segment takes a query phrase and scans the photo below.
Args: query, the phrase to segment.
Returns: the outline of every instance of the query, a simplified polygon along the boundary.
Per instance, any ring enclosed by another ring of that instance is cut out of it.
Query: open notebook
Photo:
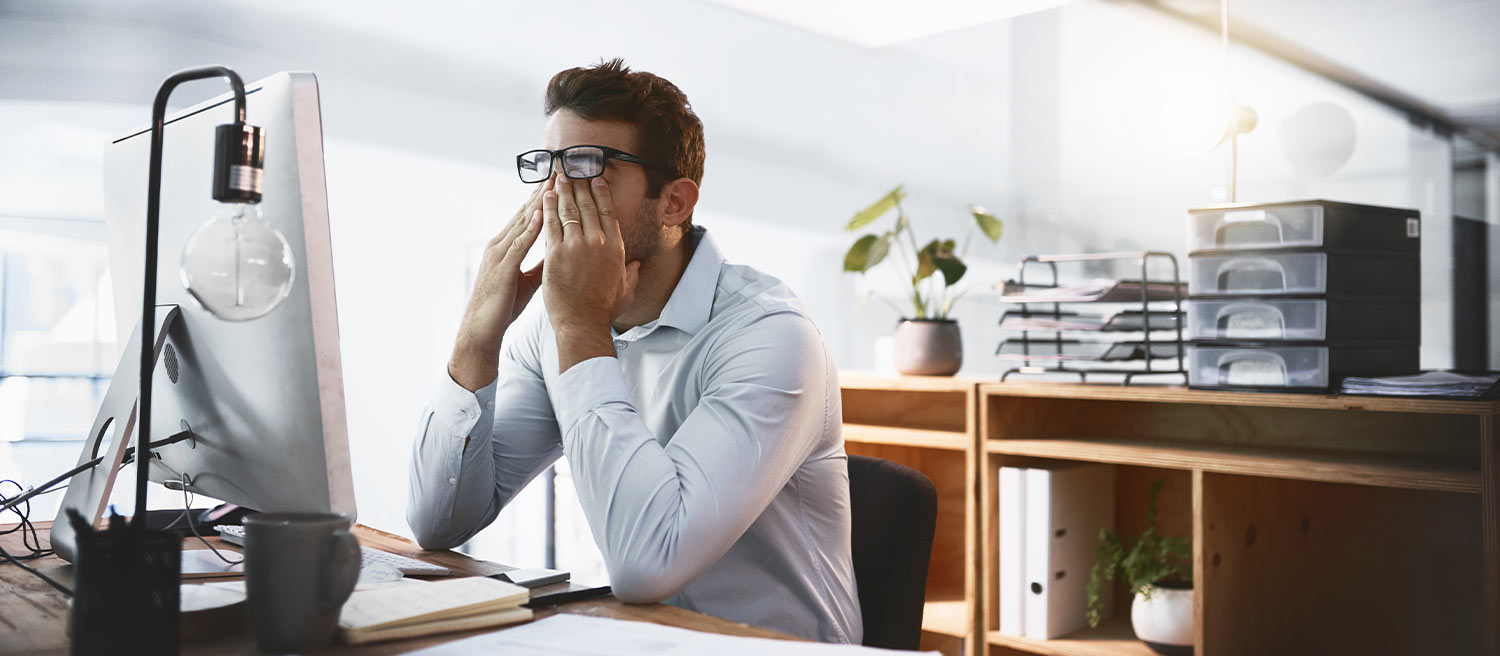
[[[432,582],[412,582],[408,580],[401,584],[359,591],[351,595],[341,611],[339,635],[344,642],[356,644],[505,625],[530,620],[533,611],[519,606],[528,600],[530,591],[520,586],[485,577],[468,577]]]

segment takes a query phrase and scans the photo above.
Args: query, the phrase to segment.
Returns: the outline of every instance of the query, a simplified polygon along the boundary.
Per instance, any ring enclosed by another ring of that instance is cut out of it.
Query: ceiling
[[[1229,3],[1231,38],[1343,83],[1360,92],[1424,118],[1490,150],[1500,150],[1500,38],[1500,0],[1255,0]],[[1218,31],[1220,5],[1218,0],[1129,0]],[[1478,152],[1459,143],[1458,152]]]
[[[1232,37],[1336,80],[1408,112],[1419,112],[1429,119],[1492,150],[1500,150],[1500,38],[1500,0],[1240,0],[1229,4]],[[919,3],[903,0],[828,0],[812,4],[795,0],[710,0],[718,4],[863,47],[879,48],[1059,6],[1067,0],[953,0]],[[1221,0],[1111,0],[1118,4],[1138,5],[1218,31]],[[1458,150],[1477,152],[1460,144]]]

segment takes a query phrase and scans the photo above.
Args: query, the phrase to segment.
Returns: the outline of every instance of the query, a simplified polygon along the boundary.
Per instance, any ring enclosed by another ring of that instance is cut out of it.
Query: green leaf
[[[913,276],[912,284],[915,286],[939,270],[935,258],[939,242],[934,240],[922,248],[917,254],[917,269]]]
[[[934,262],[937,268],[943,273],[945,286],[952,286],[962,278],[967,269],[966,265],[955,256],[951,254],[940,254],[934,257]]]
[[[984,208],[976,206],[970,206],[970,212],[975,219],[980,229],[989,239],[992,243],[998,241],[1002,233],[1002,223],[998,218],[987,212]]]
[[[892,236],[890,232],[882,235],[871,245],[868,256],[868,260],[865,266],[865,271],[877,265],[885,259],[890,251]]]
[[[961,279],[967,268],[954,254],[956,246],[954,240],[934,240],[924,247],[922,253],[926,255],[935,269],[942,272],[946,286],[951,286]]]
[[[898,185],[895,189],[870,206],[858,212],[846,226],[846,231],[856,230],[874,221],[896,206],[905,196],[902,186]]]
[[[879,239],[878,235],[870,234],[861,237],[854,243],[846,254],[844,260],[844,272],[852,272],[863,273],[869,268],[872,251]]]

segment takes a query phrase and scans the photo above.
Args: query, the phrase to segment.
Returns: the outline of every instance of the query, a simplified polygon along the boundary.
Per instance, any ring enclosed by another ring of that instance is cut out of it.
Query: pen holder
[[[70,612],[70,653],[75,654],[174,654],[178,652],[179,624],[179,590],[181,539],[175,535],[127,524],[121,516],[111,513],[108,529],[97,531],[75,510],[69,509],[68,515],[75,531],[77,551],[74,579],[74,596]]]

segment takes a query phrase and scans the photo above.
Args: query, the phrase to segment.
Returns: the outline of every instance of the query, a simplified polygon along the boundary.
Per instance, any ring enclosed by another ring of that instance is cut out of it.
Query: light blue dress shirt
[[[658,320],[615,335],[616,357],[593,357],[559,375],[556,338],[542,303],[533,302],[505,337],[497,381],[473,394],[449,379],[425,411],[412,458],[407,519],[420,545],[433,549],[457,547],[492,522],[506,503],[561,455],[567,455],[583,511],[605,560],[616,597],[629,602],[663,602],[694,611],[825,642],[860,643],[863,626],[852,567],[847,462],[841,432],[841,407],[836,364],[796,295],[777,279],[746,266],[728,264],[703,227],[691,233],[698,245]]]

